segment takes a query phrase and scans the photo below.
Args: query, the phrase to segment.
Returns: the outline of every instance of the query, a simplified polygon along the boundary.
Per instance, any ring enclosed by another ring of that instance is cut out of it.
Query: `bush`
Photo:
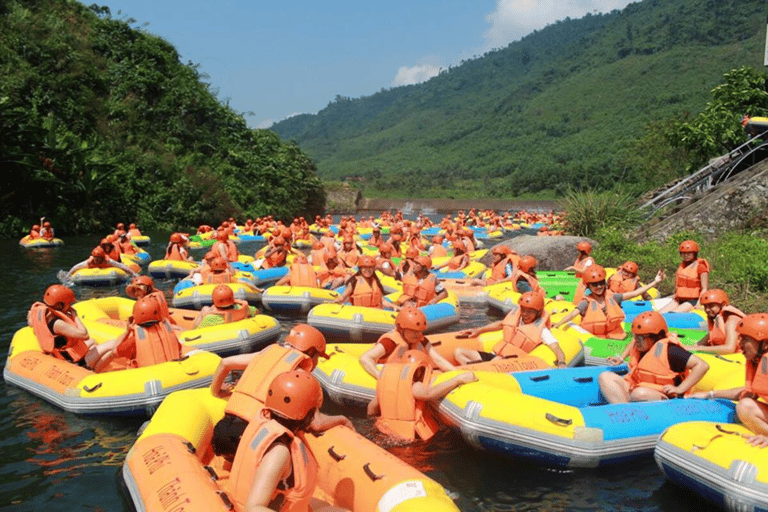
[[[638,225],[642,218],[637,208],[635,198],[625,191],[619,190],[608,192],[597,192],[593,190],[581,191],[569,189],[563,200],[558,203],[559,208],[565,212],[564,218],[567,232],[572,235],[590,237],[594,236],[601,229],[611,227],[619,229],[627,229]]]

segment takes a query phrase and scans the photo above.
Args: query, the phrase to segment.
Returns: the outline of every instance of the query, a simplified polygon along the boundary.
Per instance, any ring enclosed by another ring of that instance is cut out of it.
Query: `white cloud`
[[[418,64],[413,66],[403,66],[399,68],[392,82],[392,86],[394,87],[419,83],[426,81],[439,74],[441,67],[435,64]]]
[[[486,16],[486,20],[491,26],[483,36],[486,41],[483,52],[496,48],[501,48],[512,42],[520,39],[534,30],[543,28],[547,25],[567,17],[576,18],[582,17],[589,12],[594,13],[604,13],[623,8],[634,0],[580,0],[564,2],[557,0],[497,0],[496,10]]]
[[[271,128],[271,126],[277,122],[285,120],[295,116],[304,114],[307,112],[293,112],[281,118],[280,120],[276,121],[270,118],[262,120],[257,124],[251,127],[258,129],[266,129]],[[317,114],[317,111],[313,112],[310,114]]]

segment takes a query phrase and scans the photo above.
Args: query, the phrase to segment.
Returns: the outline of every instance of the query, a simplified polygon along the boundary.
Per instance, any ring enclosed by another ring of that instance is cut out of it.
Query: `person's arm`
[[[377,367],[377,361],[386,354],[386,349],[382,343],[376,343],[373,347],[360,356],[359,360],[360,364],[365,371],[376,379],[379,379],[381,372]]]
[[[245,370],[248,365],[258,354],[258,353],[242,354],[223,358],[219,364],[212,378],[212,382],[210,388],[213,395],[217,397],[221,397],[223,396],[221,388],[227,376],[233,371],[240,371]]]
[[[339,425],[355,430],[354,426],[349,418],[343,415],[338,415],[330,416],[317,411],[309,428],[312,432],[323,432]]]
[[[87,259],[83,261],[74,265],[74,266],[66,273],[70,275],[72,274],[78,270],[85,268],[88,266],[89,259]]]
[[[414,398],[421,401],[436,400],[441,399],[456,388],[464,384],[477,381],[478,380],[473,372],[466,372],[433,386],[431,383],[415,382],[412,387],[412,393]]]
[[[701,380],[709,368],[709,365],[703,360],[697,356],[692,354],[688,359],[686,367],[689,371],[689,375],[677,386],[667,385],[663,387],[662,392],[669,396],[683,395],[693,387],[697,383]]]
[[[490,332],[500,330],[503,326],[503,321],[499,320],[473,329],[468,329],[460,332],[457,336],[459,338],[474,338],[485,332]]]
[[[440,301],[445,299],[448,297],[448,293],[446,289],[444,287],[440,292],[436,293],[435,297],[434,297],[426,304],[435,304]]]
[[[663,280],[665,276],[663,270],[659,270],[653,281],[652,281],[644,286],[636,289],[634,291],[626,292],[622,293],[623,300],[628,300],[638,296],[642,295],[652,288],[657,284]]]
[[[607,358],[608,362],[614,366],[624,364],[626,359],[629,355],[634,345],[634,339],[628,343],[620,355],[616,356],[612,356]]]
[[[111,266],[123,270],[133,276],[137,276],[138,274],[130,268],[124,264],[110,258],[106,260]]]
[[[552,350],[556,357],[555,363],[558,367],[567,365],[566,357],[560,346],[558,341],[554,337],[549,329],[545,328],[542,332],[542,341]]]
[[[282,443],[276,443],[268,449],[257,468],[251,488],[244,508],[245,512],[274,512],[268,507],[279,483],[285,475],[288,475],[292,467],[289,447]]]
[[[353,276],[346,281],[345,286],[344,292],[338,297],[334,300],[335,303],[342,304],[346,302],[351,296],[354,290],[352,283],[355,277]]]
[[[63,320],[58,319],[53,323],[52,330],[54,333],[62,336],[80,339],[87,339],[89,335],[87,330],[80,320],[76,315],[74,318],[76,325],[73,325]]]
[[[693,348],[697,351],[701,352],[721,354],[734,354],[737,350],[738,334],[736,331],[736,327],[741,319],[736,315],[730,315],[726,322],[725,327],[726,340],[724,344],[720,345],[709,345],[709,333],[702,338]]]
[[[439,369],[443,371],[448,371],[456,369],[456,367],[446,359],[430,344],[427,344],[428,354],[435,366]]]
[[[708,278],[709,272],[705,272],[701,274],[700,275],[701,287],[701,291],[700,296],[709,289],[708,288]],[[697,308],[701,306],[699,299],[696,303],[697,304],[693,307]]]
[[[552,328],[558,328],[563,325],[572,320],[578,315],[580,314],[578,307],[570,312],[564,317],[552,326]]]

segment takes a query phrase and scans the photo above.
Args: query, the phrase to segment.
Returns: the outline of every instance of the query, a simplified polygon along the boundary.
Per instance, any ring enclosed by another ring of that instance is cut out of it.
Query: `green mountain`
[[[453,67],[422,84],[395,88],[357,99],[338,96],[316,115],[299,115],[276,124],[271,128],[283,138],[292,139],[317,163],[319,175],[328,180],[362,177],[368,195],[391,195],[432,197],[508,197],[522,194],[562,192],[568,185],[608,189],[619,183],[639,190],[656,184],[636,168],[639,156],[636,141],[664,120],[686,117],[703,109],[726,71],[744,65],[762,68],[766,7],[763,0],[646,0],[609,13],[561,21],[534,32],[519,41]]]
[[[324,207],[324,192],[313,162],[293,144],[283,143],[273,131],[248,129],[242,116],[220,102],[193,63],[181,63],[176,49],[166,41],[134,27],[135,19],[114,19],[107,7],[87,6],[72,0],[0,0],[0,158],[6,179],[0,194],[0,227],[7,236],[19,236],[44,214],[60,233],[112,231],[116,222],[138,222],[143,229],[159,226],[187,228],[228,218],[272,214],[282,219],[319,214]]]

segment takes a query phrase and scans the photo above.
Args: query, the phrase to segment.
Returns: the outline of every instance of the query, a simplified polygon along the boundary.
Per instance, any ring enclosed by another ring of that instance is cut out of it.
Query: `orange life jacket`
[[[759,365],[753,365],[751,361],[747,361],[746,365],[745,388],[747,392],[755,393],[764,400],[768,400],[768,353],[762,356],[758,364]]]
[[[355,248],[351,249],[353,250],[347,251],[340,251],[337,253],[339,258],[349,267],[353,267],[356,266],[360,257],[360,252]]]
[[[54,238],[54,233],[52,229],[43,227],[40,232],[40,236],[43,238],[50,240]]]
[[[85,343],[87,336],[83,338],[77,338],[60,335],[53,333],[49,327],[49,321],[54,317],[74,326],[77,324],[73,316],[68,315],[62,312],[51,308],[42,302],[35,302],[32,306],[28,314],[28,323],[31,326],[41,348],[44,352],[62,360],[70,360],[73,362],[77,362],[84,358],[88,351],[88,347]],[[55,348],[55,342],[57,337],[63,337],[66,341],[65,347]],[[76,314],[74,310],[70,310],[72,315]],[[65,357],[62,353],[66,353],[69,357]]]
[[[220,248],[223,244],[225,250],[227,262],[234,262],[238,261],[239,254],[235,243],[228,239],[226,242],[219,241],[215,242],[211,249],[217,256],[221,254]]]
[[[131,229],[129,229],[128,232],[129,237],[140,236],[142,236],[142,234],[139,229],[135,228]]]
[[[210,267],[204,267],[200,272],[202,278],[203,284],[224,284],[232,282],[232,276],[229,270],[217,273],[210,269]]]
[[[735,315],[742,319],[745,315],[743,312],[733,306],[727,305],[729,306],[723,306],[717,316],[713,319],[708,319],[709,344],[712,346],[724,345],[726,341],[726,322],[731,315]],[[737,345],[737,352],[740,351],[738,344]]]
[[[121,262],[121,258],[120,253],[121,255],[120,249],[117,245],[113,244],[111,244],[111,249],[108,251],[104,251],[106,252],[106,256],[115,261]]]
[[[604,298],[605,302],[605,313],[597,301],[590,295],[585,296],[587,303],[587,309],[582,318],[581,327],[586,330],[597,336],[615,339],[623,339],[627,336],[622,326],[622,322],[625,318],[625,314],[621,307],[614,299],[612,294],[607,293]]]
[[[167,250],[164,259],[169,260],[181,261],[185,261],[187,256],[186,250],[178,244],[172,243],[170,247]]]
[[[36,230],[32,229],[31,229],[28,236],[30,240],[34,239],[41,238],[40,232]]]
[[[412,388],[414,381],[414,375],[419,368],[424,368],[424,375],[421,381],[429,386],[432,373],[431,366],[427,365],[423,366],[410,363],[387,363],[383,367],[380,377],[377,382],[376,393],[381,410],[381,416],[376,419],[376,427],[383,433],[408,440],[420,439],[428,440],[437,432],[439,426],[427,402],[417,400],[413,397]]]
[[[385,354],[377,363],[382,363],[386,364],[393,363],[400,363],[404,362],[403,357],[408,350],[421,350],[428,355],[428,352],[425,345],[426,343],[426,337],[422,342],[412,346],[409,345],[402,336],[396,329],[381,335],[377,341],[377,343],[389,340],[396,346],[389,354]]]
[[[607,280],[607,288],[610,292],[621,293],[631,292],[637,289],[639,284],[639,279],[637,276],[627,279],[622,276],[621,272],[617,271]]]
[[[123,254],[127,254],[132,255],[137,254],[137,250],[129,240],[118,242],[120,250]]]
[[[315,457],[306,446],[300,434],[295,435],[276,421],[263,419],[259,421],[252,421],[245,430],[238,447],[226,485],[236,510],[243,510],[248,499],[259,465],[266,453],[278,439],[288,437],[292,468],[291,477],[293,484],[291,488],[285,488],[285,480],[274,492],[269,508],[281,512],[308,512],[310,503],[315,487],[318,469]]]
[[[536,320],[529,324],[521,324],[521,318],[522,307],[514,305],[502,322],[503,335],[503,339],[493,347],[493,352],[498,355],[504,357],[520,354],[516,348],[521,350],[527,354],[542,343],[541,339],[544,328],[549,326],[549,316],[546,311]]]
[[[591,265],[595,264],[594,259],[590,256],[585,257],[587,258],[581,259],[577,258],[573,265],[575,272],[576,277],[582,277],[584,271],[587,266],[587,262]]]
[[[250,308],[247,302],[240,299],[235,299],[235,305],[231,308],[225,309],[221,309],[215,306],[209,310],[208,314],[222,317],[224,323],[230,323],[239,321],[250,317]]]
[[[671,335],[656,342],[646,353],[641,355],[634,343],[630,352],[629,368],[631,372],[624,378],[630,384],[630,391],[640,385],[660,390],[666,385],[677,385],[690,373],[687,369],[682,374],[671,371],[668,355],[668,345],[673,344],[683,347],[675,335]]]
[[[319,241],[325,246],[326,250],[335,249],[335,239],[334,237],[326,236],[321,236],[320,240]]]
[[[237,383],[227,403],[225,412],[249,421],[254,419],[265,403],[269,386],[277,375],[281,373],[298,369],[303,369],[312,372],[312,360],[307,355],[293,348],[272,344],[261,351],[249,363]]]
[[[701,279],[698,271],[699,265],[708,265],[706,260],[699,258],[685,267],[682,262],[676,273],[676,285],[675,298],[682,300],[697,300],[701,294]]]
[[[365,278],[361,276],[355,276],[356,281],[354,290],[350,298],[351,305],[368,307],[381,308],[382,306],[383,291],[376,279],[372,279],[370,285]]]
[[[270,268],[281,267],[285,265],[287,256],[287,252],[282,249],[277,249],[270,254],[262,263],[262,268]]]
[[[314,249],[311,251],[309,259],[310,259],[313,265],[319,266],[323,264],[325,260],[325,255],[328,251],[324,247],[320,249]]]
[[[416,307],[420,307],[429,303],[436,295],[435,291],[437,283],[437,278],[434,274],[430,273],[420,282],[418,277],[412,273],[408,273],[402,277],[403,293],[398,299],[398,303],[401,304],[414,298],[416,302]]]
[[[543,289],[540,286],[537,278],[529,274],[518,269],[514,273],[511,282],[514,284],[515,290],[519,292],[517,289],[517,284],[520,278],[521,278],[528,282],[531,288],[531,291],[537,293],[545,293]]]
[[[317,275],[312,266],[307,263],[293,263],[290,268],[290,285],[295,286],[310,287],[315,288],[318,286],[317,281]]]
[[[181,355],[181,346],[175,333],[171,328],[169,322],[161,321],[150,324],[132,326],[127,336],[115,349],[116,355],[132,360],[132,366],[141,368],[179,359]]]
[[[448,263],[448,268],[451,270],[457,270],[466,266],[462,267],[465,261],[468,257],[466,253],[465,254],[457,255],[451,258]]]
[[[434,259],[434,258],[438,258],[447,256],[448,252],[446,248],[441,244],[433,244],[432,249],[430,253],[430,257]]]
[[[498,282],[508,277],[506,273],[506,268],[508,263],[513,263],[513,274],[514,272],[514,264],[509,257],[505,257],[500,261],[492,266],[491,270],[491,274],[488,280],[489,283],[493,283]]]

